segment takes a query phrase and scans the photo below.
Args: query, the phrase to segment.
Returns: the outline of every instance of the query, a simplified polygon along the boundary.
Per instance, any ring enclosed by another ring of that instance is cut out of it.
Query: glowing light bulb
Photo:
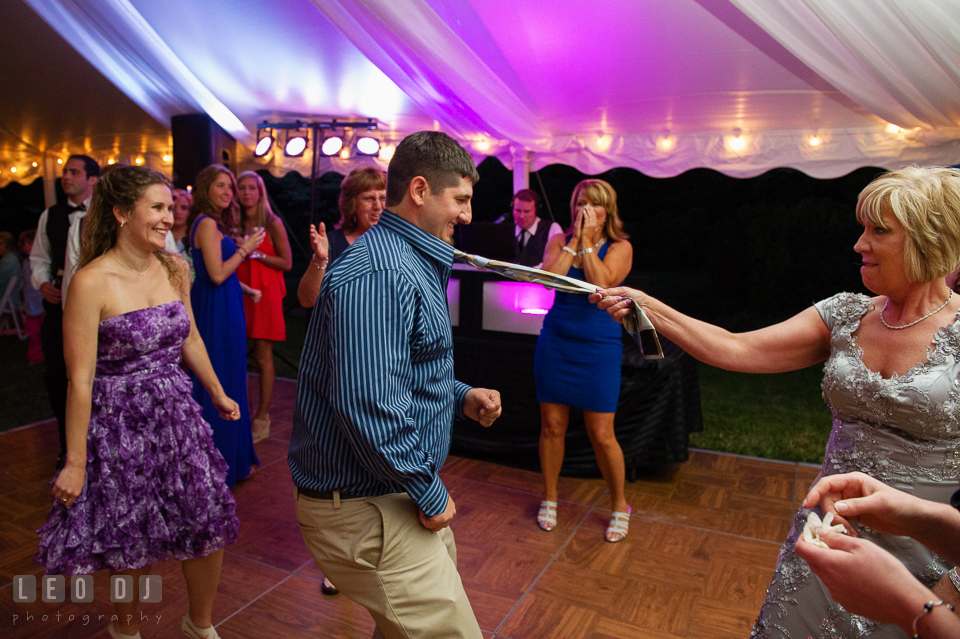
[[[821,145],[822,141],[819,137],[815,136],[812,136],[808,141],[811,147],[816,147],[820,145]]]
[[[138,156],[134,161],[136,165],[140,165],[144,164],[145,160],[142,156]]]
[[[321,153],[325,156],[330,156],[337,155],[343,147],[343,138],[338,136],[333,136],[325,139],[321,146]]]
[[[346,147],[345,147],[340,151],[339,156],[341,159],[349,159],[350,157],[350,149]]]
[[[396,148],[394,145],[388,145],[381,147],[379,158],[388,162],[392,158],[395,152]]]
[[[479,151],[484,152],[490,149],[490,142],[486,139],[482,139],[474,143],[475,148]]]
[[[164,154],[162,157],[163,162],[169,162],[172,160],[172,156],[169,154]]]
[[[675,139],[669,136],[664,136],[659,139],[657,143],[659,147],[663,150],[668,151],[672,149],[675,144]]]
[[[11,167],[11,171],[12,173],[16,173],[18,169],[16,168],[18,167]]]
[[[38,167],[38,163],[36,162],[32,162],[32,166],[33,168],[37,168]]]
[[[63,164],[63,160],[62,158],[58,158],[56,163],[61,165]]]
[[[604,150],[610,147],[612,140],[612,136],[608,134],[604,135],[598,136],[596,140],[596,144],[599,150]]]
[[[743,150],[746,146],[746,139],[741,135],[736,135],[738,136],[728,138],[727,143],[730,149],[734,151],[739,151]]]
[[[899,133],[902,129],[900,127],[894,124],[891,123],[886,125],[886,132],[893,134]]]
[[[108,159],[108,164],[111,165],[115,164],[116,163],[116,159],[111,157],[111,158]]]

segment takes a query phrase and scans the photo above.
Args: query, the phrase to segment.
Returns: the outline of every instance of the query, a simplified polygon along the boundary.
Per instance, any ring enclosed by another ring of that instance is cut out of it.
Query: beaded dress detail
[[[862,352],[854,335],[864,315],[873,308],[873,301],[862,294],[841,293],[815,305],[831,332],[831,353],[824,367],[823,396],[833,414],[833,427],[824,455],[820,476],[861,471],[895,488],[929,500],[946,503],[957,488],[960,475],[960,356],[960,319],[938,331],[927,353],[927,359],[901,376],[895,374],[888,379],[867,368],[861,360]],[[907,637],[900,628],[850,614],[831,598],[827,589],[793,550],[809,511],[802,509],[796,514],[792,530],[781,549],[775,573],[751,636],[760,639],[824,639],[864,637]],[[952,566],[910,538],[884,534],[859,525],[857,534],[878,544],[899,558],[915,576],[930,587]]]

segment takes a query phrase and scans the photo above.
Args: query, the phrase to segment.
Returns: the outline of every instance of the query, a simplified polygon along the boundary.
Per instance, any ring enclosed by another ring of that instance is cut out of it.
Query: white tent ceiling
[[[508,165],[527,158],[533,170],[558,161],[592,174],[623,165],[654,176],[670,176],[695,167],[710,167],[735,176],[751,176],[786,165],[819,177],[838,176],[865,165],[893,168],[909,163],[952,164],[960,163],[960,6],[956,0],[365,0],[0,0],[0,88],[0,182],[34,180],[46,158],[84,151],[100,159],[143,156],[150,165],[169,171],[170,117],[181,113],[205,112],[242,143],[244,169],[264,163],[250,156],[259,121],[284,119],[355,116],[378,118],[388,142],[420,128],[439,128],[459,138],[477,157],[496,155]],[[268,156],[271,170],[309,172],[309,161],[278,157]],[[342,170],[349,164],[336,158],[321,167]]]

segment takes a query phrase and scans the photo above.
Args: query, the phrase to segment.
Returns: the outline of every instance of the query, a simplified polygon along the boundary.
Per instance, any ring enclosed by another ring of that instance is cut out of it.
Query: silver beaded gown
[[[885,379],[864,366],[856,337],[852,335],[874,302],[861,294],[840,293],[815,305],[831,332],[831,352],[824,369],[823,396],[833,414],[833,427],[825,452],[821,476],[860,471],[898,489],[928,500],[947,503],[958,486],[960,467],[960,313],[954,323],[939,330],[927,352],[928,359],[901,376]],[[801,509],[795,516],[791,533],[781,548],[776,570],[751,636],[759,639],[854,638],[907,637],[898,627],[850,614],[830,597],[829,592],[793,549],[810,510]],[[932,586],[952,566],[912,539],[879,533],[861,525],[857,533],[895,554],[925,585]]]

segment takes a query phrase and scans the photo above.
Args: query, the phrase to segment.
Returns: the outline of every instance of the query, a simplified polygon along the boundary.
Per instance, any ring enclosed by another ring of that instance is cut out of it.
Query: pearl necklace
[[[111,254],[114,258],[120,265],[129,270],[137,273],[141,277],[146,277],[147,272],[149,271],[152,266],[152,260],[148,265],[146,269],[142,272],[128,265],[124,262],[117,256],[116,251]]]
[[[887,323],[884,317],[884,312],[886,311],[889,304],[889,297],[880,314],[881,321],[886,328],[896,330],[905,329],[917,324],[933,316],[945,308],[953,297],[953,291],[951,290],[947,300],[938,308],[926,315],[908,324],[897,326],[893,326]]]

